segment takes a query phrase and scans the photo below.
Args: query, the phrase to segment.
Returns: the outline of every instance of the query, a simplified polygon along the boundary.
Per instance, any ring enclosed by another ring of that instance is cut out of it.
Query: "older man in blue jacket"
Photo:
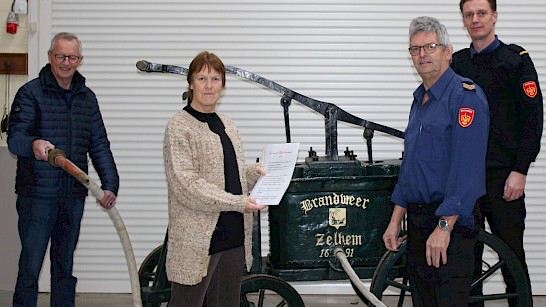
[[[104,197],[98,201],[103,208],[108,209],[115,205],[119,184],[119,177],[95,94],[85,84],[85,79],[77,70],[83,59],[80,40],[73,34],[64,32],[53,37],[48,54],[49,63],[39,72],[39,77],[23,85],[16,94],[11,110],[8,134],[8,146],[11,153],[17,156],[17,168],[15,190],[17,194],[18,229],[22,247],[19,262],[19,269],[12,306],[36,306],[37,300],[39,275],[49,240],[51,239],[50,255],[51,261],[51,306],[74,306],[75,291],[77,279],[72,275],[74,251],[78,240],[85,199],[88,193],[84,186],[63,170],[52,166],[47,161],[47,149],[57,148],[65,152],[68,158],[87,174],[88,168],[88,154],[101,180]]]

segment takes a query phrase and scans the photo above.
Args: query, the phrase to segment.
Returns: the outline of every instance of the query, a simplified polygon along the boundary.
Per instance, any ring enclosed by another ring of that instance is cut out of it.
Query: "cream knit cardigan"
[[[199,283],[206,274],[208,264],[210,241],[221,211],[236,211],[244,214],[244,225],[245,237],[244,242],[246,267],[249,271],[252,263],[252,213],[243,213],[248,197],[248,192],[254,185],[259,177],[255,170],[255,165],[245,165],[243,150],[238,131],[233,121],[225,115],[218,114],[225,127],[225,131],[232,143],[235,151],[243,194],[234,195],[224,191],[224,169],[223,150],[219,136],[210,130],[207,123],[199,121],[183,109],[171,118],[165,130],[164,143],[164,163],[168,187],[168,206],[169,210],[168,245],[166,268],[168,280],[179,284],[192,285]]]

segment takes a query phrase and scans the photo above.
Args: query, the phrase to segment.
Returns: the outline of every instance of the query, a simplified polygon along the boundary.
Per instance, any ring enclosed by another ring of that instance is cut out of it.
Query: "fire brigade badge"
[[[465,128],[471,125],[473,121],[475,112],[473,109],[469,108],[460,108],[459,110],[458,119],[459,125],[464,128]]]
[[[337,229],[339,229],[339,227],[346,226],[346,208],[329,208],[329,225],[336,228]]]
[[[533,98],[537,95],[538,90],[535,81],[528,81],[523,84],[523,89],[525,93],[528,97]]]

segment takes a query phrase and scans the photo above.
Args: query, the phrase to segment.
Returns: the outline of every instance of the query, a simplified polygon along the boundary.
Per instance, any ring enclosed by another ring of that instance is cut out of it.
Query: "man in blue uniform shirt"
[[[419,17],[412,20],[409,31],[410,43],[409,51],[415,68],[423,82],[413,93],[414,97],[410,112],[408,125],[405,131],[404,156],[397,184],[390,199],[396,204],[389,225],[382,237],[387,249],[396,251],[401,243],[399,236],[403,218],[407,213],[408,237],[408,270],[412,296],[413,306],[467,306],[474,261],[474,245],[477,239],[478,227],[473,213],[476,200],[485,194],[485,158],[487,147],[489,116],[487,101],[483,90],[471,81],[456,74],[449,66],[453,50],[446,28],[437,19],[429,17]]]

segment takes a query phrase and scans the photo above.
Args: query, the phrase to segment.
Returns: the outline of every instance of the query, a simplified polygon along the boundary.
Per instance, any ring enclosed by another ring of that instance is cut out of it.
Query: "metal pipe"
[[[317,112],[323,115],[325,119],[326,145],[326,155],[330,161],[338,161],[337,136],[337,122],[340,121],[357,125],[363,127],[372,132],[367,135],[371,138],[366,142],[371,164],[371,139],[373,136],[373,130],[377,130],[396,137],[404,138],[404,132],[396,129],[365,120],[353,115],[334,104],[317,100],[306,96],[294,91],[279,84],[256,74],[237,67],[227,65],[225,68],[226,72],[257,83],[269,88],[283,95],[283,100],[286,96],[291,100],[295,100]],[[183,67],[153,63],[143,60],[139,60],[136,64],[137,69],[146,72],[152,72],[171,73],[183,75],[188,75],[188,69]],[[287,139],[290,139],[287,121],[288,108],[285,106],[285,127],[287,130]]]
[[[132,293],[133,307],[142,307],[141,292],[138,271],[130,239],[126,228],[118,211],[114,206],[109,209],[105,209],[113,223],[121,242],[126,259],[130,278]],[[100,200],[104,195],[104,191],[84,172],[77,166],[73,162],[68,159],[63,151],[56,149],[47,149],[48,161],[52,166],[61,168],[73,176],[89,190],[96,199]]]
[[[383,307],[388,307],[380,301],[376,296],[367,289],[358,276],[351,266],[348,261],[345,253],[342,248],[336,247],[334,250],[334,254],[336,258],[340,261],[345,272],[346,272],[350,279],[357,288],[374,306]]]

